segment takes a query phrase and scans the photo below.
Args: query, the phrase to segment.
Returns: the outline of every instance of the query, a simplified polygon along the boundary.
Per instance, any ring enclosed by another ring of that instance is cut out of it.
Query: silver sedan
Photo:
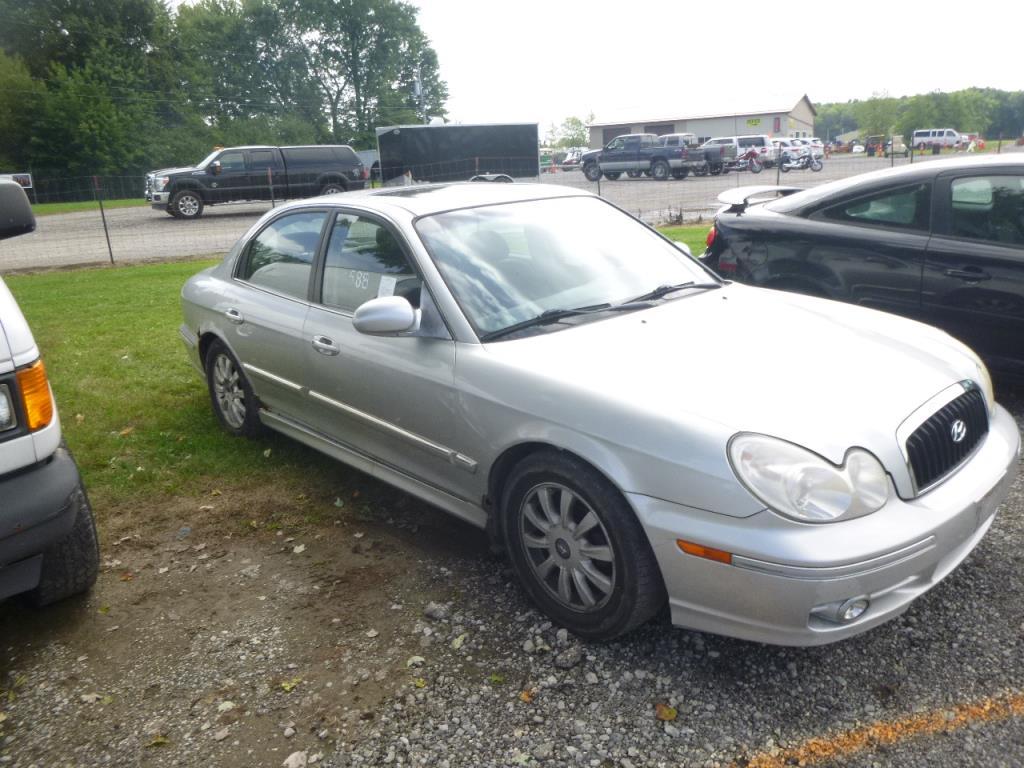
[[[215,414],[229,433],[251,436],[268,426],[481,526],[505,549],[529,597],[559,624],[586,638],[612,638],[645,622],[667,603],[675,625],[771,643],[812,646],[852,636],[894,617],[956,567],[982,539],[1017,473],[1020,437],[1013,419],[994,401],[987,369],[968,348],[931,327],[862,308],[723,282],[667,239],[597,196],[545,186],[478,183],[379,190],[313,199],[270,211],[237,243],[222,263],[191,278],[184,287],[182,336],[194,364],[206,377]]]

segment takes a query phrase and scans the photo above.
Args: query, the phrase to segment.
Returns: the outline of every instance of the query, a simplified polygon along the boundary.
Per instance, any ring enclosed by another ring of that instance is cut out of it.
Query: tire
[[[787,163],[784,162],[779,164],[779,170],[783,173],[788,173],[791,169]]]
[[[823,162],[813,157],[810,161],[810,168],[812,172],[820,172],[823,168]]]
[[[637,170],[630,170],[626,172],[629,178],[640,178],[644,175],[643,171]]]
[[[320,195],[326,195],[346,192],[347,188],[342,184],[338,182],[328,182],[320,189]]]
[[[588,163],[583,168],[583,172],[586,179],[591,182],[596,182],[600,180],[602,174],[599,165],[596,163]]]
[[[621,172],[605,172],[604,176],[610,180],[617,180],[621,177]]]
[[[707,176],[709,172],[709,168],[707,163],[702,164],[694,169],[694,175],[699,177],[703,177]]]
[[[204,203],[201,194],[195,190],[189,189],[184,189],[175,193],[171,199],[169,208],[173,209],[172,215],[177,218],[188,219],[193,219],[197,218],[202,214],[204,207]]]
[[[652,618],[667,601],[663,581],[647,537],[634,513],[619,491],[601,474],[580,459],[562,452],[543,451],[524,458],[512,471],[503,489],[500,511],[502,528],[510,559],[528,595],[552,619],[575,634],[588,639],[607,640],[627,632]]]
[[[758,160],[754,159],[748,162],[748,170],[753,174],[759,174],[763,169],[762,164]]]
[[[654,179],[658,181],[667,181],[671,174],[671,170],[669,164],[663,160],[655,160],[651,166],[651,174]]]
[[[672,175],[673,179],[681,180],[685,179],[688,175],[688,168],[679,169],[673,170]]]
[[[65,538],[55,543],[43,553],[43,561],[39,584],[24,596],[31,605],[42,607],[89,590],[96,581],[99,568],[99,548],[93,513],[84,488],[81,484],[74,492],[72,503],[75,509],[75,519],[72,529]]]
[[[212,408],[223,428],[236,437],[254,437],[260,435],[263,430],[259,417],[259,403],[236,358],[220,340],[215,340],[207,351],[204,364]]]
[[[708,173],[713,176],[717,176],[722,174],[724,170],[724,166],[720,164],[716,164],[708,166]]]

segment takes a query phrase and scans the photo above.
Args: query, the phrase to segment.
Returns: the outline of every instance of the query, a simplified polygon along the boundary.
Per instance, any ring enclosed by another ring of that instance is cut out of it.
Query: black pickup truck
[[[694,146],[696,137],[691,134],[672,134],[660,137],[653,134],[630,134],[617,137],[611,141],[602,149],[585,153],[582,158],[582,169],[588,181],[598,181],[602,175],[611,180],[618,179],[624,171],[630,178],[645,175],[661,181],[671,178],[684,179],[691,171],[698,175],[706,175],[716,162],[721,163],[716,156],[710,159],[704,149]]]
[[[289,147],[249,146],[217,149],[194,167],[162,169],[146,174],[145,197],[154,209],[164,211],[177,218],[192,219],[200,216],[205,206],[227,202],[295,199],[363,188],[370,173],[351,147],[344,145],[314,145]]]

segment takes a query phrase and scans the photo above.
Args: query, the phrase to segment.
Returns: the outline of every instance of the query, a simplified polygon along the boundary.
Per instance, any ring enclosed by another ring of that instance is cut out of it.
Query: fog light
[[[850,599],[841,604],[837,612],[837,616],[840,621],[845,623],[853,621],[860,617],[868,609],[870,602],[866,597],[859,597]]]

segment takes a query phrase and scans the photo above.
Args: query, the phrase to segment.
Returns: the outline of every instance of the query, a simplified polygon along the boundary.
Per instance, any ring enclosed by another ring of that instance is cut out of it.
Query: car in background
[[[810,147],[812,154],[820,159],[825,158],[825,152],[824,143],[817,137],[804,137],[800,140]]]
[[[953,148],[959,146],[962,142],[962,137],[956,130],[949,128],[941,129],[923,129],[914,131],[911,140],[911,145],[918,150],[935,147],[944,148]]]
[[[783,153],[787,153],[794,160],[810,153],[810,147],[798,139],[794,138],[780,137],[772,138],[772,142],[776,156],[781,157]]]
[[[59,417],[43,361],[28,324],[6,284],[0,278],[0,600],[19,594],[40,607],[88,590],[96,580],[99,566],[99,549],[92,510],[75,461],[64,445]],[[34,231],[35,220],[23,188],[15,182],[0,181],[0,240]]]
[[[725,282],[664,236],[598,196],[559,185],[466,183],[335,195],[284,206],[262,216],[220,264],[191,277],[182,290],[182,337],[190,360],[206,379],[213,411],[229,434],[253,436],[266,426],[341,460],[490,532],[491,544],[506,551],[526,594],[559,625],[584,638],[607,639],[627,632],[669,606],[674,624],[769,643],[816,646],[861,633],[898,615],[960,563],[982,539],[1017,473],[1020,436],[1013,418],[995,402],[986,370],[972,352],[940,331],[880,312]]]
[[[904,158],[909,157],[910,149],[905,143],[902,135],[894,135],[886,141],[884,154],[886,159],[892,155],[902,155]]]
[[[1024,158],[1004,155],[991,157],[957,157],[864,174],[786,195],[781,199],[753,205],[735,204],[716,216],[703,260],[722,276],[745,283],[844,301],[900,314],[941,328],[976,350],[995,369],[1008,378],[1024,377]]]

